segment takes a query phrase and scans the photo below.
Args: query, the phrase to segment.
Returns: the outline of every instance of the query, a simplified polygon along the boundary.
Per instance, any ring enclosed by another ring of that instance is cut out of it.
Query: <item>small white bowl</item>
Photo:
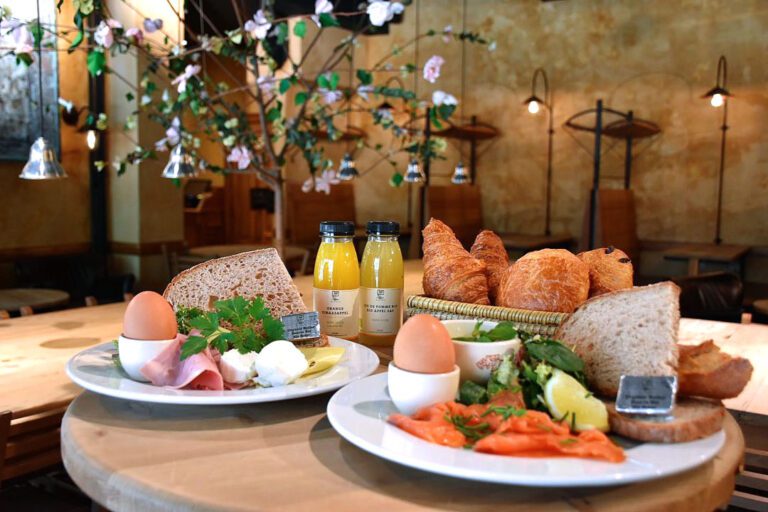
[[[521,346],[521,340],[517,338],[509,340],[490,342],[475,342],[459,341],[452,338],[470,336],[478,320],[445,320],[442,321],[449,333],[454,345],[456,357],[456,363],[461,369],[461,381],[471,380],[480,384],[484,384],[489,380],[491,371],[497,367],[504,355],[515,355]],[[482,326],[482,330],[489,330],[494,328],[499,322],[485,321]]]
[[[118,339],[118,350],[120,363],[122,367],[131,379],[142,382],[148,382],[150,381],[141,374],[140,369],[148,362],[154,358],[167,347],[175,342],[175,339],[167,340],[139,340],[133,339],[120,335]]]
[[[404,370],[397,367],[394,362],[390,362],[388,370],[388,387],[389,395],[399,411],[407,415],[413,414],[422,408],[433,404],[455,400],[459,388],[460,370],[456,364],[451,372],[436,374],[419,373]]]

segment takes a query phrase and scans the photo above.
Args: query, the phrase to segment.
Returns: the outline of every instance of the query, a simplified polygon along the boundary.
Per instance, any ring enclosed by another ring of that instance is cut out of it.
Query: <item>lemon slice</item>
[[[551,415],[555,418],[564,418],[570,423],[575,413],[575,430],[580,431],[596,429],[604,432],[609,430],[608,415],[605,405],[591,394],[587,389],[574,378],[561,370],[556,368],[544,388],[545,400]]]

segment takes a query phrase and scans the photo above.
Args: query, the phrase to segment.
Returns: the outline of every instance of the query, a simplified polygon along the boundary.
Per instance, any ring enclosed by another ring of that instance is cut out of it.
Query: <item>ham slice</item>
[[[180,334],[176,338],[176,342],[170,345],[142,367],[140,371],[152,384],[176,389],[183,388],[199,390],[214,390],[218,391],[224,389],[224,382],[213,355],[208,347],[202,352],[193,355],[184,360],[180,360],[181,347],[188,337]]]

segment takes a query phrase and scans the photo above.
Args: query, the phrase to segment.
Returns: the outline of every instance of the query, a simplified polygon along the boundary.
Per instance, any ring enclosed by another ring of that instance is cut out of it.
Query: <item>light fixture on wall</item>
[[[38,71],[39,102],[40,130],[41,136],[31,145],[29,158],[27,162],[20,173],[19,178],[31,180],[39,180],[58,179],[67,177],[66,172],[57,159],[55,149],[42,135],[44,123],[42,67],[42,40],[40,37],[36,42],[37,49]],[[41,27],[39,0],[37,0],[37,26]]]
[[[197,175],[196,168],[194,164],[194,159],[187,151],[180,141],[171,151],[169,160],[162,173],[162,178],[177,179],[193,177]]]
[[[338,179],[345,181],[350,181],[359,176],[359,172],[357,171],[355,162],[351,157],[350,153],[345,153],[345,154],[341,161],[339,166],[339,170],[337,174]]]
[[[533,75],[531,87],[531,96],[522,103],[527,105],[528,112],[536,116],[543,106],[548,111],[548,143],[547,158],[545,224],[545,236],[551,235],[550,225],[551,209],[551,192],[552,170],[553,138],[554,133],[553,124],[553,118],[554,116],[552,94],[550,90],[547,74],[542,68],[537,68]],[[543,99],[536,94],[537,80],[540,76],[543,83]]]
[[[716,82],[715,86],[702,96],[703,100],[709,98],[711,106],[718,108],[722,107],[723,111],[721,128],[721,141],[719,171],[718,177],[717,200],[716,223],[714,243],[719,245],[722,241],[721,237],[722,199],[726,143],[726,133],[728,129],[727,121],[728,107],[728,101],[732,96],[727,87],[727,61],[725,56],[720,56],[718,63]]]
[[[454,172],[451,178],[451,182],[456,185],[462,185],[471,183],[471,180],[467,170],[462,161],[459,161],[454,170]]]
[[[418,159],[414,158],[410,160],[410,161],[407,167],[406,172],[403,178],[403,181],[409,183],[425,183],[425,174],[421,168],[419,164]]]

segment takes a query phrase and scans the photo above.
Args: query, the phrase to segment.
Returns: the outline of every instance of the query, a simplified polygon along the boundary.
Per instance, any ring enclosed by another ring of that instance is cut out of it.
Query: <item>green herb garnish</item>
[[[176,317],[178,328],[178,332],[187,336],[192,329],[190,322],[192,319],[203,315],[204,313],[201,309],[194,307],[188,307],[180,306],[176,311]]]
[[[209,346],[223,353],[234,348],[241,353],[258,352],[269,343],[284,338],[284,326],[280,320],[273,317],[262,298],[258,297],[250,301],[238,296],[231,299],[214,302],[214,311],[207,312],[187,310],[182,317],[187,327],[199,331],[200,335],[191,335],[182,346],[180,359],[183,360],[192,355],[203,351]]]
[[[518,337],[518,332],[512,322],[500,322],[493,328],[489,330],[482,330],[483,321],[477,321],[470,336],[458,337],[452,338],[455,340],[469,342],[490,342],[508,340],[514,339]]]
[[[492,413],[499,414],[505,420],[513,416],[518,417],[525,415],[527,409],[522,409],[509,405],[511,406],[491,406],[480,416],[484,417]]]
[[[472,424],[476,419],[471,417],[469,418],[459,415],[452,415],[446,414],[445,419],[454,425],[458,431],[462,433],[468,439],[472,441],[477,441],[493,433],[489,424],[485,422]]]

